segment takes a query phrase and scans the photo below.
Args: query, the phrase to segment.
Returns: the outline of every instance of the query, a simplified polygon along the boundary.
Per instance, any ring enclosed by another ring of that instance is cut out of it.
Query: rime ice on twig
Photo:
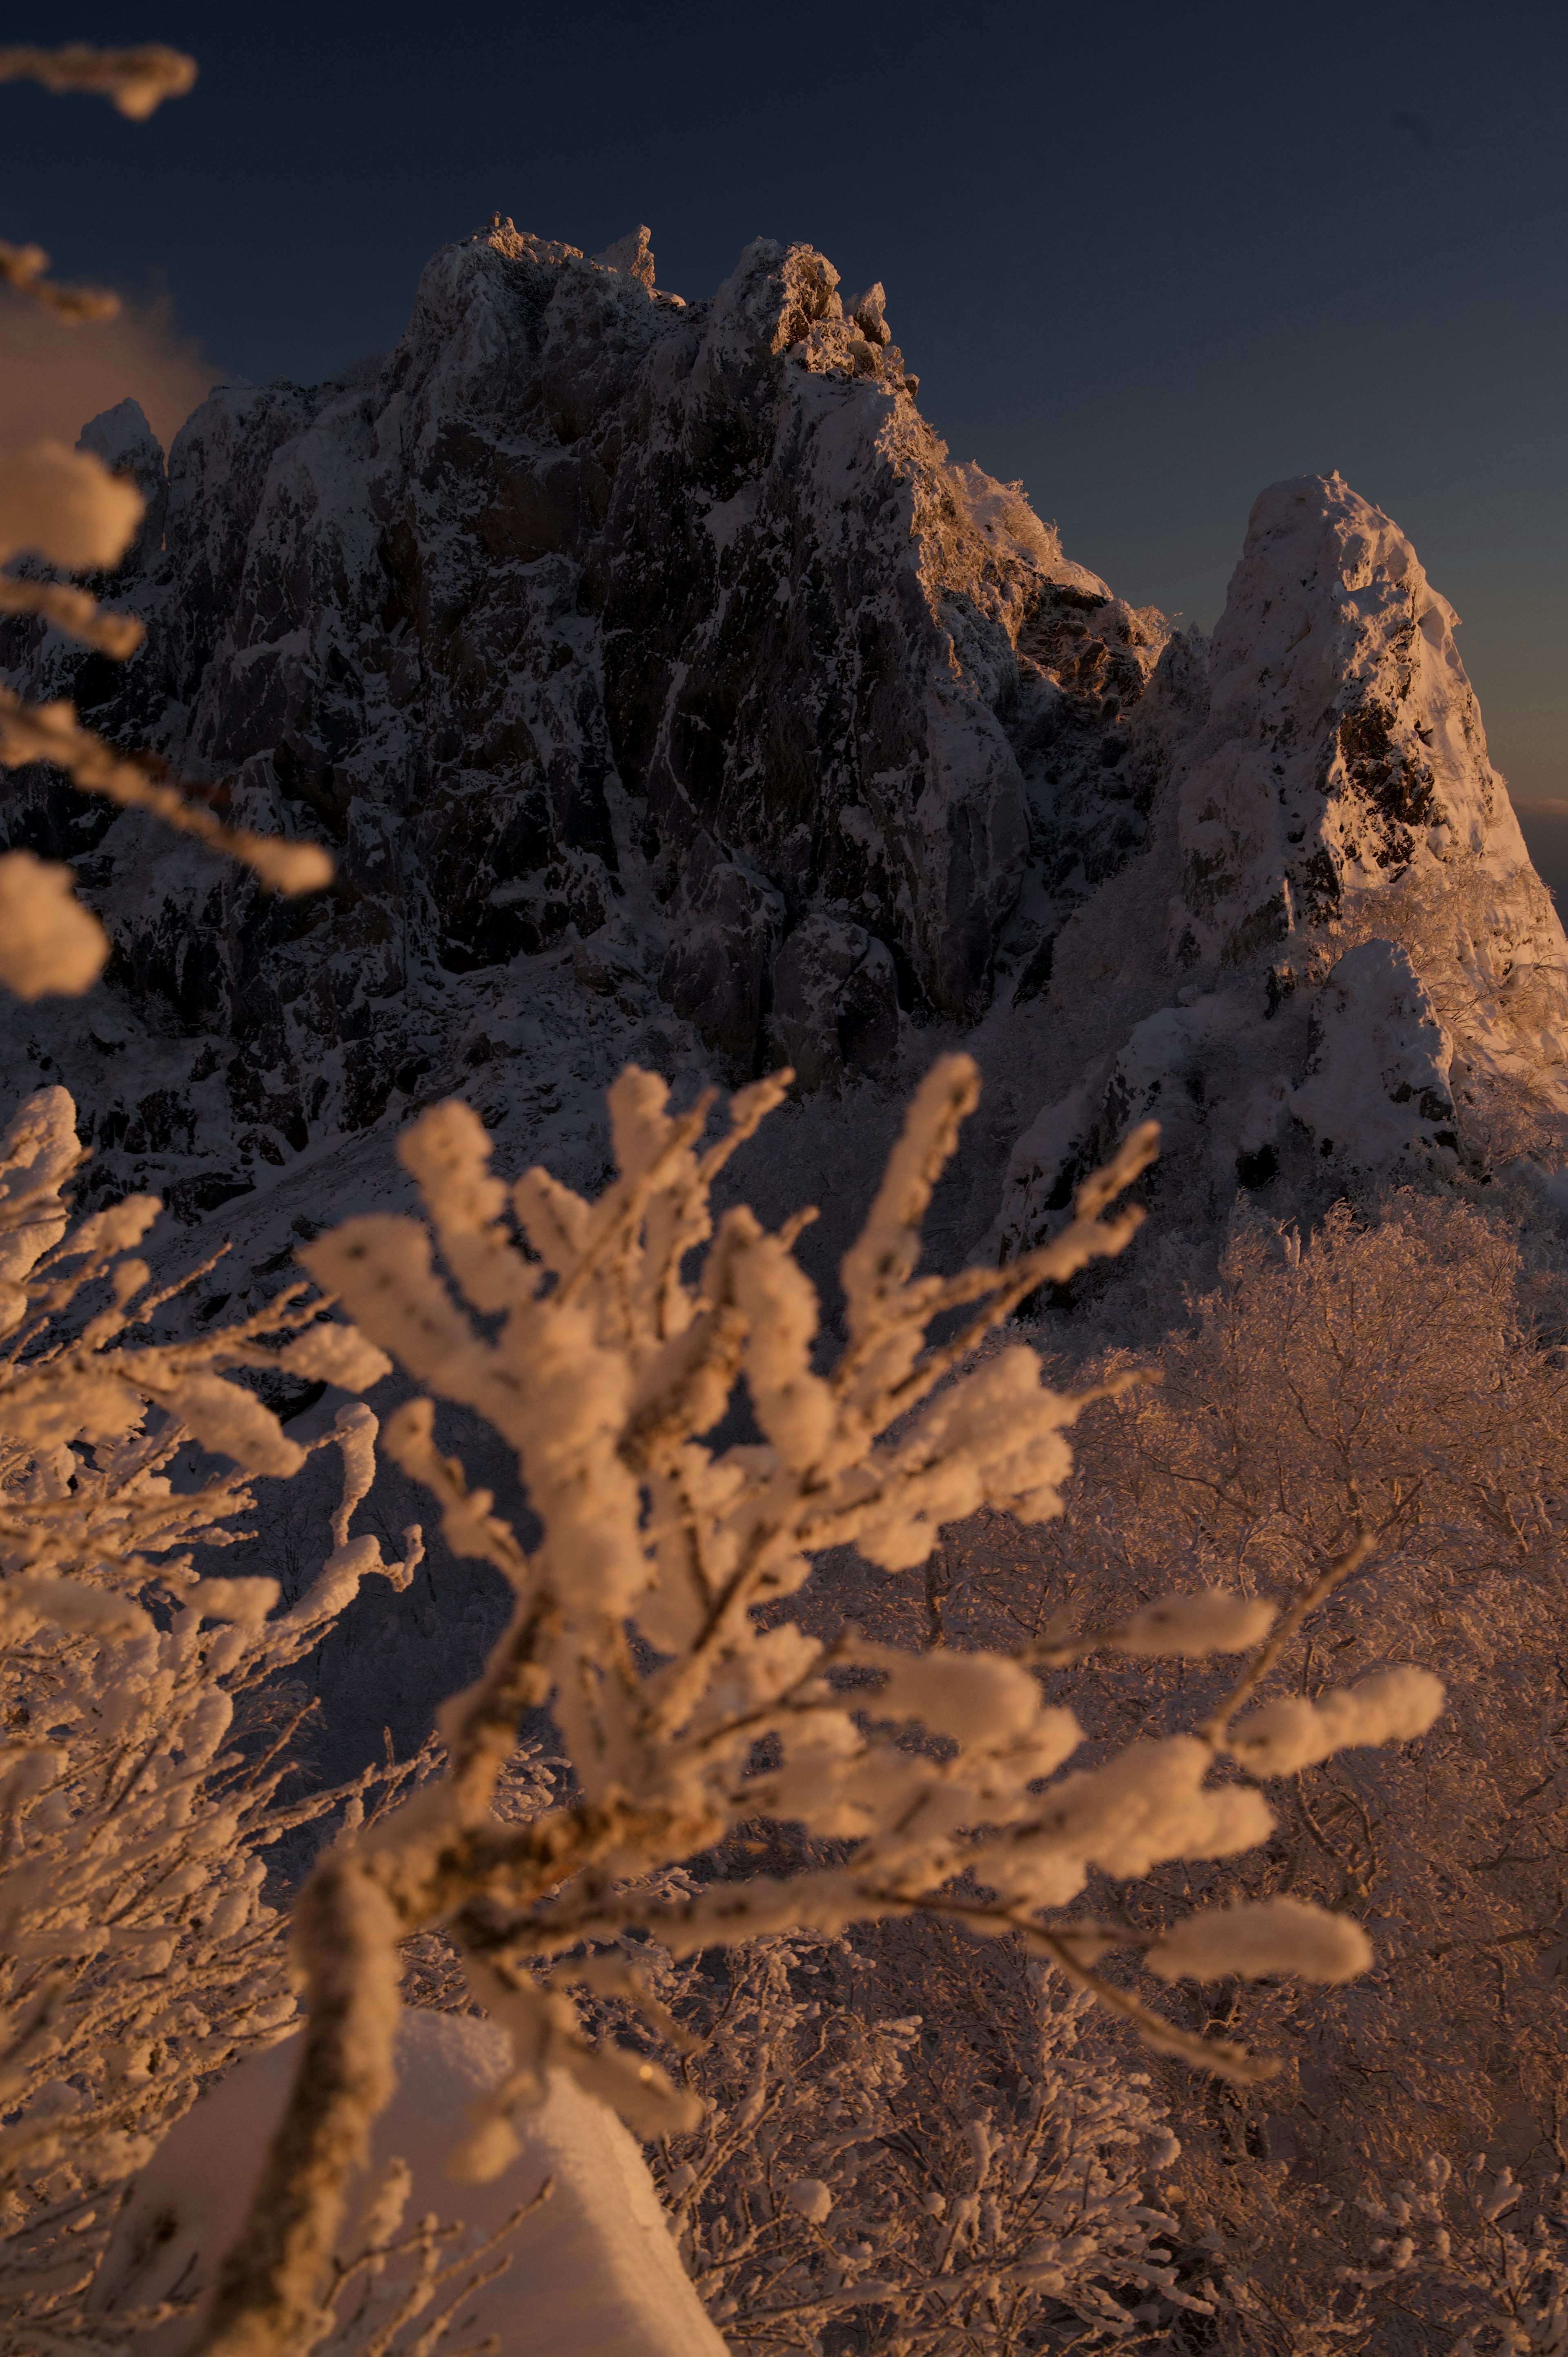
[[[649,2134],[689,2124],[680,2093],[620,2050],[589,2046],[547,1964],[641,1926],[677,1955],[800,1928],[831,1936],[854,1921],[937,1913],[984,1936],[1012,1933],[1169,2049],[1240,2076],[1257,2070],[1231,2047],[1186,2033],[1093,1970],[1100,1954],[1155,1938],[1054,1914],[1080,1895],[1091,1868],[1137,1878],[1165,1859],[1231,1856],[1265,1839],[1274,1817],[1257,1787],[1219,1773],[1224,1730],[1133,1743],[1091,1770],[1057,1776],[1082,1739],[1071,1711],[1046,1702],[1028,1656],[878,1649],[848,1631],[828,1648],[779,1611],[822,1550],[849,1544],[893,1575],[919,1568],[946,1524],[988,1506],[1038,1523],[1058,1514],[1071,1460],[1065,1435],[1091,1396],[1050,1391],[1029,1349],[974,1350],[1026,1295],[1127,1245],[1142,1213],[1100,1217],[1154,1157],[1152,1125],[1081,1188],[1075,1218],[1058,1237],[1004,1268],[920,1275],[920,1221],[979,1085],[972,1061],[945,1057],[922,1083],[844,1275],[848,1340],[833,1368],[816,1363],[817,1297],[789,1246],[739,1206],[714,1223],[709,1195],[721,1163],[783,1095],[787,1073],[742,1092],[718,1145],[703,1150],[711,1100],[672,1116],[662,1081],[630,1068],[609,1092],[618,1178],[591,1203],[536,1168],[505,1189],[478,1116],[457,1103],[427,1113],[401,1144],[429,1217],[352,1219],[301,1253],[312,1274],[428,1393],[481,1414],[513,1445],[542,1537],[532,1554],[435,1442],[433,1397],[406,1404],[388,1427],[391,1452],[436,1495],[453,1547],[493,1562],[514,1588],[513,1618],[478,1683],[444,1709],[448,1779],[321,1866],[301,1901],[296,1932],[311,2022],[290,2104],[222,2276],[206,2344],[210,2357],[263,2357],[297,2342],[340,2222],[344,2184],[390,2082],[397,1943],[444,1921],[465,1955],[473,1992],[510,2029],[517,2069],[476,2124],[469,2171],[499,2169],[514,2146],[506,2115],[559,2066]],[[525,1708],[549,1701],[570,1757],[575,1796],[524,1824],[501,1823],[489,1805]],[[658,1877],[758,1815],[800,1826],[806,1844],[799,1873],[657,1889]],[[1338,1978],[1350,1951],[1329,1920],[1236,1909],[1227,1918],[1233,1957]],[[1180,1599],[1162,1608],[1173,1651],[1255,1645],[1270,1616],[1239,1598]],[[743,1377],[762,1440],[722,1448],[708,1440]],[[1187,1925],[1168,1936],[1175,1956],[1219,1954],[1225,1943]],[[1128,1652],[1157,1641],[1157,1612],[1112,1632]],[[931,1324],[967,1310],[955,1336],[933,1342]],[[931,1739],[910,1747],[895,1731],[912,1721]]]
[[[63,632],[115,660],[124,660],[136,651],[144,635],[143,624],[133,616],[104,611],[89,593],[69,586],[39,583],[0,576],[0,614],[38,614]]]
[[[282,842],[231,827],[81,726],[69,701],[32,706],[0,689],[0,768],[46,759],[59,768],[83,791],[102,793],[124,807],[142,808],[251,868],[265,888],[289,894],[317,889],[332,880],[332,861],[318,845]],[[128,547],[144,509],[134,484],[112,475],[94,456],[45,441],[21,457],[0,464],[0,563],[25,550],[72,571],[113,565]],[[70,898],[70,871],[57,865],[31,874],[13,856],[0,869],[0,903],[13,920],[0,947],[0,980],[26,998],[48,991],[80,993],[91,985],[109,952],[102,926]],[[161,44],[103,51],[77,42],[53,51],[27,46],[0,48],[0,81],[30,78],[57,91],[87,91],[108,96],[123,115],[144,121],[165,98],[184,94],[197,79],[195,60]],[[134,617],[106,612],[81,587],[0,576],[0,614],[36,614],[112,659],[126,660],[142,641],[142,624]],[[66,319],[113,317],[121,307],[113,294],[57,286],[45,277],[49,257],[39,248],[0,242],[0,281]],[[40,888],[25,911],[18,905],[34,883]]]
[[[17,294],[67,322],[98,322],[119,317],[122,307],[119,296],[110,290],[61,285],[46,277],[50,257],[41,247],[0,241],[0,278]]]
[[[98,49],[86,43],[73,42],[53,50],[29,45],[0,48],[0,81],[33,80],[58,94],[79,92],[106,96],[120,113],[138,123],[149,117],[163,101],[188,94],[198,78],[198,65],[191,57],[158,42],[131,48]]]
[[[33,706],[0,688],[0,767],[14,768],[42,760],[62,769],[81,791],[99,793],[124,808],[139,808],[250,867],[265,888],[289,895],[319,889],[331,881],[334,867],[328,853],[317,845],[284,841],[226,826],[204,807],[188,801],[175,787],[159,781],[78,722],[72,705],[65,701]]]

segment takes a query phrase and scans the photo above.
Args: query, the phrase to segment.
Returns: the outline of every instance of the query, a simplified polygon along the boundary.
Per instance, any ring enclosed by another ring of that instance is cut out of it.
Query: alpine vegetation
[[[733,1154],[784,1094],[786,1074],[743,1089],[710,1145],[711,1098],[674,1115],[655,1076],[629,1069],[610,1094],[618,1176],[592,1204],[535,1168],[508,1190],[491,1173],[485,1130],[465,1106],[435,1108],[402,1143],[427,1220],[370,1214],[324,1234],[301,1258],[424,1392],[389,1419],[386,1447],[435,1496],[453,1550],[489,1561],[514,1588],[513,1614],[479,1681],[442,1710],[446,1773],[318,1864],[295,1910],[307,2019],[288,2104],[216,2286],[204,2349],[246,2353],[308,2346],[353,2168],[392,2085],[401,1941],[444,1923],[460,1950],[474,1998],[510,2036],[513,2066],[477,2116],[458,2169],[482,2182],[519,2152],[512,2114],[562,2071],[649,2135],[691,2130],[699,2114],[650,2060],[583,2034],[568,1991],[598,1981],[596,1953],[635,1927],[678,1956],[800,1929],[830,1937],[850,1923],[933,1915],[1020,1944],[1138,2022],[1150,2040],[1243,2078],[1257,2067],[1230,2042],[1193,2038],[1097,1966],[1114,1950],[1142,1948],[1161,1977],[1288,1972],[1334,1983],[1369,1961],[1358,1925],[1284,1899],[1143,1934],[1076,1909],[1091,1868],[1135,1878],[1166,1859],[1234,1855],[1268,1838],[1273,1813],[1240,1763],[1422,1734],[1442,1707],[1438,1681],[1411,1671],[1309,1708],[1310,1739],[1247,1703],[1302,1615],[1366,1554],[1356,1543],[1283,1615],[1238,1595],[1173,1598],[1112,1629],[1018,1652],[904,1652],[846,1628],[824,1643],[788,1613],[819,1554],[847,1544],[890,1574],[917,1572],[944,1524],[987,1506],[1037,1523],[1058,1514],[1071,1460],[1065,1434],[1093,1395],[1047,1390],[1028,1347],[980,1348],[1028,1291],[1122,1250],[1140,1223],[1136,1208],[1101,1217],[1150,1162],[1156,1138],[1146,1125],[1083,1188],[1063,1233],[1004,1268],[920,1275],[920,1222],[979,1084],[969,1059],[940,1061],[916,1096],[861,1236],[843,1260],[844,1344],[826,1373],[813,1364],[819,1306],[790,1250],[801,1219],[771,1234],[742,1206],[713,1219],[712,1189]],[[1249,1652],[1251,1665],[1202,1725],[1058,1776],[1082,1739],[1072,1710],[1045,1701],[1037,1670],[1108,1643],[1133,1652]],[[530,1549],[435,1439],[437,1400],[480,1413],[514,1448],[540,1535]],[[572,1772],[569,1794],[524,1824],[497,1822],[489,1804],[525,1708],[550,1705]],[[802,1829],[800,1869],[650,1889],[649,1877],[703,1856],[759,1814]],[[721,1444],[715,1431],[741,1383],[760,1437]]]
[[[324,1443],[341,1450],[344,1486],[317,1577],[286,1610],[273,1579],[202,1576],[195,1552],[236,1544],[257,1477],[289,1478],[306,1456],[236,1372],[277,1369],[361,1383],[386,1371],[384,1358],[343,1326],[321,1322],[296,1282],[260,1314],[193,1340],[153,1341],[148,1331],[182,1286],[158,1286],[137,1250],[162,1206],[136,1197],[72,1223],[61,1189],[81,1160],[70,1096],[53,1087],[25,1104],[0,1142],[0,2071],[7,2118],[0,2140],[0,2300],[10,2346],[53,2349],[70,2344],[118,2195],[212,2074],[277,2035],[295,2013],[275,1899],[265,1891],[267,1851],[302,1825],[362,1814],[367,1794],[395,1789],[409,1770],[360,1775],[348,1789],[283,1793],[305,1697],[286,1675],[315,1649],[370,1572],[406,1587],[422,1544],[411,1529],[403,1559],[386,1564],[375,1538],[350,1538],[349,1523],[374,1478],[377,1419],[362,1402],[346,1405]],[[191,1446],[231,1468],[177,1479]]]
[[[1263,491],[1214,640],[1113,595],[1027,503],[938,439],[875,285],[847,296],[824,254],[758,237],[706,302],[661,289],[644,227],[591,255],[496,216],[430,261],[398,344],[318,386],[218,384],[164,451],[134,400],[0,462],[0,2344],[22,2357],[1474,2357],[1568,2350],[1563,1546],[1568,1537],[1568,943],[1487,751],[1451,610],[1397,524],[1333,473]],[[134,124],[195,81],[177,51],[0,48],[0,78],[105,97]],[[0,281],[74,336],[116,303],[0,243]]]

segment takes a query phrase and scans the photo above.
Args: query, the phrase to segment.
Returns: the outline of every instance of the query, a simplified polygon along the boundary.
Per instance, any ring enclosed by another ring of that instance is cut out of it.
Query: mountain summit
[[[1568,944],[1550,897],[1534,873],[1502,780],[1488,763],[1477,705],[1454,642],[1454,609],[1431,587],[1406,536],[1337,476],[1297,478],[1262,494],[1211,648],[1173,640],[1133,725],[1137,760],[1155,780],[1150,847],[1085,899],[1057,941],[1053,998],[1067,1033],[1091,1024],[1095,1047],[1071,1087],[1047,1104],[1014,1153],[1003,1222],[1009,1243],[1033,1241],[1109,1139],[1152,1113],[1165,1125],[1167,1154],[1218,1209],[1240,1185],[1308,1207],[1326,1181],[1466,1168],[1476,1176],[1525,1150],[1559,1158],[1568,1122]]]
[[[1212,648],[1071,563],[1020,490],[955,463],[923,418],[878,285],[847,300],[822,255],[759,239],[709,303],[661,292],[645,229],[591,257],[499,222],[432,260],[397,350],[320,387],[220,385],[162,456],[133,404],[93,422],[84,438],[142,484],[150,522],[108,593],[147,622],[143,650],[120,668],[31,622],[6,628],[7,679],[35,694],[72,694],[89,723],[127,748],[149,748],[242,823],[329,843],[338,880],[313,901],[279,902],[200,851],[28,772],[5,809],[8,840],[73,862],[115,945],[108,983],[84,1011],[42,1003],[12,1026],[5,1085],[63,1079],[91,1125],[100,1187],[161,1190],[178,1212],[274,1243],[308,1226],[328,1157],[339,1190],[388,1184],[388,1135],[417,1104],[457,1092],[476,1103],[512,1166],[539,1154],[580,1185],[603,1170],[602,1085],[628,1057],[685,1082],[793,1062],[801,1082],[793,1154],[811,1192],[857,1168],[917,1066],[961,1034],[991,1075],[984,1130],[951,1219],[974,1233],[997,1213],[1006,1250],[1050,1226],[1081,1170],[1129,1121],[1154,1111],[1166,1126],[1165,1186],[1193,1216],[1226,1213],[1239,1185],[1295,1203],[1361,1174],[1484,1169],[1520,1152],[1559,1155],[1568,1110],[1568,945],[1492,769],[1444,604],[1396,527],[1337,479],[1305,478],[1263,494]]]

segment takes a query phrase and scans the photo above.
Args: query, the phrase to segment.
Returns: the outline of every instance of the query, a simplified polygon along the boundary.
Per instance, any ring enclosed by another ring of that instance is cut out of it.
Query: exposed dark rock
[[[851,1071],[871,1072],[887,1061],[899,1044],[899,1011],[894,964],[886,947],[862,928],[814,914],[792,932],[776,962],[773,974],[773,1033],[781,1057],[794,1067],[800,1085],[811,1090]]]
[[[1157,635],[1073,565],[1020,496],[948,457],[917,410],[878,286],[843,307],[832,266],[809,248],[757,241],[709,304],[659,293],[646,230],[594,258],[499,224],[432,261],[397,350],[327,385],[220,386],[162,457],[134,403],[92,422],[83,441],[142,484],[148,523],[107,589],[147,620],[144,649],[117,667],[28,622],[8,630],[9,676],[36,694],[71,694],[94,726],[125,748],[149,748],[238,823],[328,841],[338,870],[332,890],[306,902],[271,900],[221,863],[77,797],[47,772],[23,778],[4,819],[9,840],[75,860],[115,944],[109,985],[170,1050],[165,1082],[190,1098],[188,1140],[159,1146],[128,1123],[119,1145],[149,1176],[194,1157],[177,1200],[188,1208],[229,1182],[232,1137],[250,1166],[374,1124],[461,1058],[481,997],[518,963],[569,953],[586,997],[644,1025],[664,1006],[732,1079],[753,1073],[769,1052],[776,972],[786,976],[802,1083],[880,1065],[898,1039],[899,1010],[966,1023],[984,1011],[1036,831],[1054,846],[1059,908],[1142,840],[1136,787],[1115,817],[1089,808],[1089,778],[1115,774]],[[593,944],[628,920],[641,944],[615,981]],[[866,943],[835,976],[820,964],[829,937]],[[180,1041],[221,1043],[204,1087]],[[1021,768],[1050,759],[1051,784],[1027,789]]]

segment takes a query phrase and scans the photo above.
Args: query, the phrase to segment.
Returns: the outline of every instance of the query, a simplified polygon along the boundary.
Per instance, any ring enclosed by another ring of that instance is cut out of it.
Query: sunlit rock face
[[[1207,723],[1183,754],[1179,802],[1182,867],[1172,947],[1177,966],[1241,963],[1259,947],[1285,940],[1298,924],[1325,925],[1410,873],[1430,873],[1460,853],[1489,861],[1500,882],[1510,883],[1527,863],[1517,824],[1487,763],[1477,708],[1452,636],[1453,608],[1429,585],[1403,533],[1340,480],[1308,478],[1274,486],[1258,500],[1210,658]]]
[[[1032,1241],[1064,1213],[1078,1178],[1134,1119],[1157,1116],[1195,1210],[1222,1211],[1240,1186],[1278,1210],[1308,1209],[1324,1185],[1466,1168],[1476,1176],[1523,1151],[1560,1158],[1568,1129],[1568,945],[1486,748],[1479,713],[1452,635],[1456,619],[1397,527],[1336,476],[1280,483],[1260,497],[1212,648],[1173,640],[1133,730],[1138,758],[1156,780],[1152,848],[1074,914],[1056,959],[1055,1005],[1069,1015],[1121,932],[1127,953],[1117,977],[1132,1021],[1033,1122],[1013,1157],[1001,1229],[1006,1249]]]

